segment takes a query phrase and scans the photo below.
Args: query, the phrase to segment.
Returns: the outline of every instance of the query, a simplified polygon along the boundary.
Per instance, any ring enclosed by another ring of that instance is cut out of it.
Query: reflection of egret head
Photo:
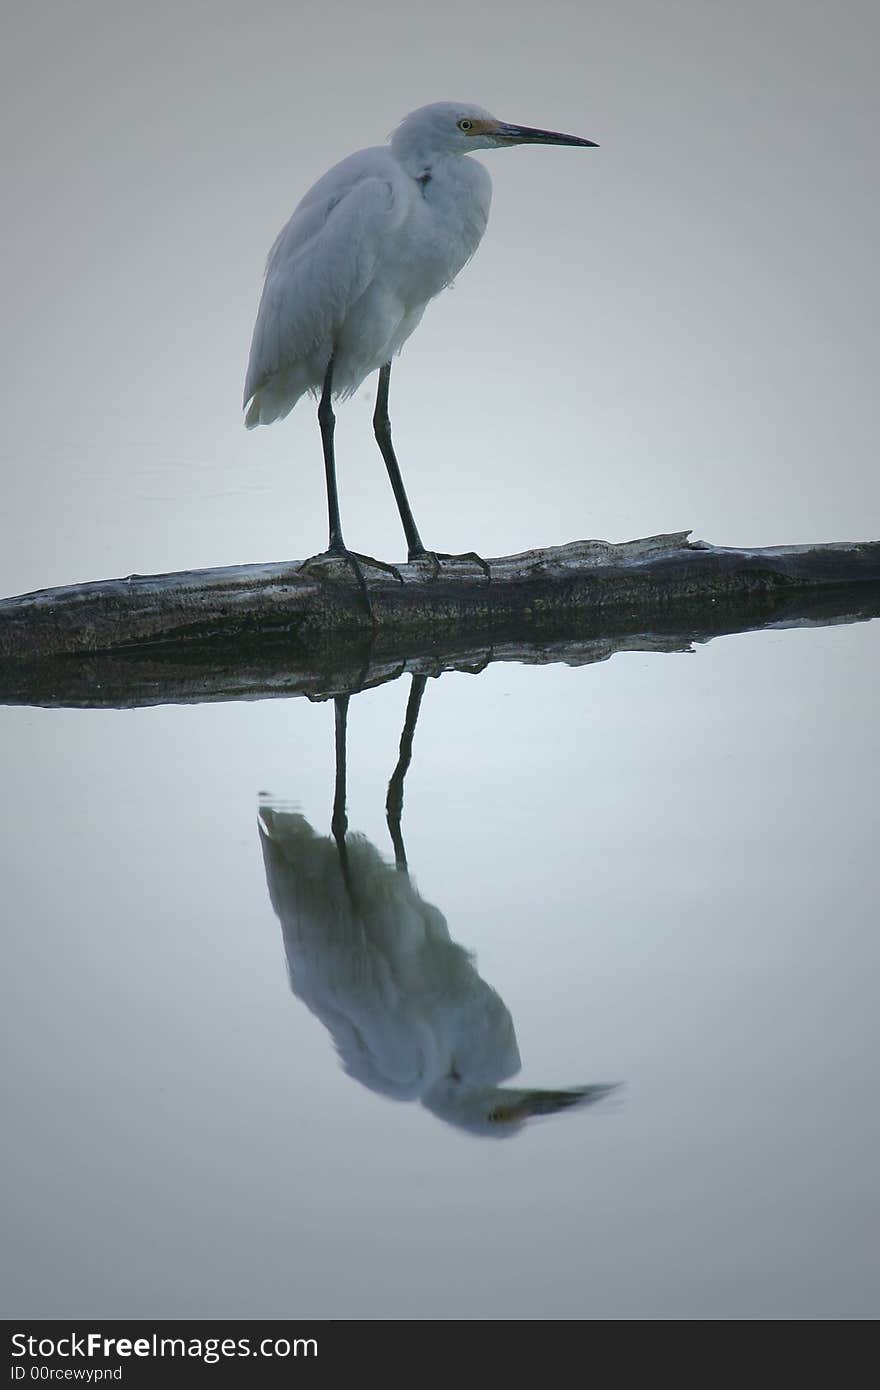
[[[270,896],[282,927],[291,987],[331,1032],[345,1070],[371,1089],[397,1099],[418,1099],[440,1118],[475,1133],[503,1137],[517,1132],[528,1118],[595,1101],[613,1088],[597,1086],[561,1091],[508,1090],[498,1085],[519,1071],[520,1061],[512,1019],[499,995],[481,979],[468,952],[451,940],[443,914],[420,897],[407,874],[386,862],[363,836],[348,837],[344,866],[334,840],[318,836],[300,814],[263,807],[260,813],[260,830]]]
[[[519,1132],[528,1119],[594,1103],[617,1089],[616,1085],[598,1084],[562,1090],[533,1090],[496,1087],[471,1091],[467,1094],[457,1094],[447,1082],[442,1082],[423,1098],[423,1104],[438,1116],[478,1134],[501,1138],[510,1137]]]

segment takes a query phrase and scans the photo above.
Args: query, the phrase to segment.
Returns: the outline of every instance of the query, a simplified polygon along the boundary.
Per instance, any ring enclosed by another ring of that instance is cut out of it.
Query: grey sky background
[[[3,242],[4,511],[0,587],[5,592],[120,573],[304,556],[326,543],[320,446],[310,401],[282,424],[246,435],[238,406],[266,250],[306,187],[349,150],[381,141],[404,113],[430,100],[461,96],[510,119],[566,130],[600,141],[600,150],[515,149],[484,154],[496,188],[490,227],[474,262],[430,309],[395,370],[391,414],[419,528],[430,545],[495,554],[587,535],[618,539],[689,526],[715,543],[750,544],[871,537],[880,532],[876,454],[877,61],[880,13],[874,3],[670,3],[344,4],[36,3],[7,15],[2,55],[6,184]],[[399,523],[370,429],[373,381],[340,414],[339,453],[343,514],[349,543],[392,558],[404,553]]]

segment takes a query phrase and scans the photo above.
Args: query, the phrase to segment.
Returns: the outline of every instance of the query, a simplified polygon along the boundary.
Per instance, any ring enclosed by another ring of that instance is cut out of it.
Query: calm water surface
[[[5,1115],[8,1317],[875,1317],[878,1311],[877,902],[877,622],[726,637],[688,654],[622,654],[592,667],[494,665],[478,676],[448,674],[426,683],[401,818],[411,883],[396,871],[384,804],[409,697],[409,678],[351,698],[348,716],[348,805],[351,876],[367,922],[355,951],[348,889],[329,833],[334,792],[334,705],[297,699],[107,711],[4,709]],[[512,1094],[623,1082],[607,1099],[476,1133],[421,1101],[438,1035],[467,1084],[493,1086],[521,1059]],[[279,842],[264,853],[257,821],[262,806]],[[435,945],[407,950],[428,921]],[[285,921],[295,985],[290,989],[281,921]],[[363,943],[383,939],[385,966]]]

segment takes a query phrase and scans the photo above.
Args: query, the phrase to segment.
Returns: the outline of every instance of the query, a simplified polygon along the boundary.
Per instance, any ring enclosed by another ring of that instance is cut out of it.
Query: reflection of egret
[[[346,1071],[371,1089],[399,1100],[419,1100],[437,1116],[476,1133],[505,1136],[516,1132],[527,1118],[597,1101],[614,1087],[594,1085],[562,1090],[505,1089],[498,1084],[516,1074],[521,1064],[512,1019],[500,996],[478,975],[472,956],[452,940],[443,914],[420,897],[407,872],[399,819],[416,715],[425,678],[415,678],[402,739],[400,762],[389,787],[388,810],[398,864],[389,864],[363,836],[345,834],[345,743],[347,698],[336,701],[337,775],[332,838],[319,836],[300,814],[264,806],[260,813],[260,830],[270,896],[282,927],[291,987],[330,1031]]]

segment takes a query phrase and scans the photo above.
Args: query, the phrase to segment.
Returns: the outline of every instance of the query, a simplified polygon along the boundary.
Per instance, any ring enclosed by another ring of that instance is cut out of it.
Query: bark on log
[[[412,671],[436,675],[447,669],[478,670],[493,660],[587,664],[624,650],[680,651],[714,636],[766,627],[857,621],[880,615],[880,542],[735,551],[691,542],[684,533],[618,545],[588,542],[491,561],[491,584],[473,562],[445,563],[437,579],[426,565],[401,565],[401,581],[369,569],[371,617],[355,576],[343,565],[265,565],[113,581],[45,591],[0,603],[0,700],[7,703],[101,707],[298,695],[319,699],[364,688]]]
[[[0,658],[13,659],[115,651],[171,643],[288,638],[306,649],[333,638],[392,631],[414,637],[562,618],[570,623],[583,613],[636,608],[644,612],[695,599],[728,599],[735,595],[828,589],[843,584],[880,584],[880,542],[733,550],[691,541],[684,532],[618,544],[590,540],[488,561],[488,576],[474,560],[444,561],[438,570],[425,561],[399,565],[397,577],[364,563],[370,603],[350,565],[339,559],[235,567],[111,580],[40,591],[0,602]]]

